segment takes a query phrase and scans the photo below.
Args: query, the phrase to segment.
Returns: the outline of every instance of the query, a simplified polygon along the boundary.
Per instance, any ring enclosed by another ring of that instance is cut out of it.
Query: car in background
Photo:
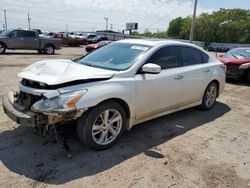
[[[105,41],[101,41],[95,44],[91,44],[87,45],[85,49],[87,52],[91,52],[102,47],[107,45],[111,43],[113,41],[109,40],[103,40]]]
[[[86,33],[75,33],[75,38],[84,39],[88,36],[87,35]]]
[[[95,149],[104,149],[111,146],[117,142],[125,130],[130,130],[134,125],[171,113],[199,105],[202,110],[209,110],[215,105],[216,99],[223,90],[225,83],[225,65],[197,46],[186,43],[167,40],[129,39],[115,42],[74,61],[58,59],[40,61],[29,66],[17,75],[20,77],[19,90],[15,95],[13,91],[3,96],[2,105],[6,114],[14,121],[24,126],[34,127],[38,130],[47,130],[54,127],[72,120],[76,120],[78,138],[86,145]]]
[[[89,34],[83,39],[85,44],[89,44],[93,43],[93,39],[98,35],[94,34],[91,33]]]
[[[56,49],[60,49],[61,47],[61,41],[57,39],[48,38],[40,37],[38,31],[34,30],[12,29],[14,30],[7,30],[0,34],[0,54],[4,54],[6,50],[6,49],[17,50],[15,49],[33,50],[37,50],[39,53],[54,54],[55,50]]]
[[[246,80],[250,85],[250,47],[248,47],[243,48],[236,48],[232,49],[223,55],[221,55],[218,59],[226,65],[227,69],[226,74],[226,78],[238,80]]]
[[[97,43],[101,41],[108,40],[109,40],[108,37],[104,36],[97,36],[94,38],[93,39],[92,43]]]
[[[42,37],[49,38],[53,38],[60,39],[61,43],[61,46],[64,42],[64,37],[62,33],[50,32],[48,33],[44,36]]]

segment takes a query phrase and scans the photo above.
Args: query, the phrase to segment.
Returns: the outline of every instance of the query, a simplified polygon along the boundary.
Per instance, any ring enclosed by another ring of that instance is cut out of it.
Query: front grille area
[[[227,73],[226,71],[227,76],[233,77],[237,77],[241,75],[240,74],[239,65],[237,64],[226,64],[227,68]]]
[[[38,96],[26,93],[22,91],[21,91],[17,94],[16,99],[16,103],[17,103],[26,109],[30,109],[31,106],[35,103],[43,98],[42,96]]]

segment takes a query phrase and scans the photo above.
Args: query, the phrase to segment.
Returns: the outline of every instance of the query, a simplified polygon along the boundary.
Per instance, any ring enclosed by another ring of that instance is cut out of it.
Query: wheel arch
[[[56,49],[55,45],[52,43],[46,43],[44,47],[45,48],[47,46],[52,46]]]
[[[5,42],[1,41],[0,40],[0,44],[3,44],[7,50],[7,48],[8,48]]]
[[[211,83],[210,81],[208,85],[213,82],[217,85],[218,92],[217,93],[217,97],[219,97],[220,85],[219,81],[216,79],[212,80]]]
[[[110,99],[106,99],[102,101],[95,106],[99,106],[97,105],[104,103],[111,101],[114,101],[120,104],[124,109],[126,113],[127,120],[125,130],[129,130],[129,122],[131,115],[130,107],[129,106],[127,102],[120,98],[108,98]]]

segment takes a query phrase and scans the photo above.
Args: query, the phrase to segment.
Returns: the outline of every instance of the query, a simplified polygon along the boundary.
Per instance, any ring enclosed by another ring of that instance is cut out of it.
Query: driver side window
[[[155,52],[147,61],[147,63],[153,63],[158,65],[162,68],[160,69],[165,69],[177,67],[179,66],[178,48],[177,46],[167,46],[169,47],[164,47]]]

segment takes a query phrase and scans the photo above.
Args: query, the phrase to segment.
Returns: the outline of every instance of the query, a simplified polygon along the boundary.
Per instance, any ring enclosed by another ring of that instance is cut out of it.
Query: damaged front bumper
[[[45,116],[41,114],[38,114],[28,110],[22,111],[21,111],[15,103],[14,93],[13,92],[9,92],[8,94],[3,96],[2,99],[3,110],[8,117],[17,123],[23,126],[35,127],[39,123],[37,122],[45,124],[47,123]]]
[[[62,123],[66,121],[71,121],[76,119],[82,115],[87,109],[83,109],[77,110],[67,111],[59,113],[54,112],[52,113],[38,113],[30,110],[24,110],[19,104],[15,102],[14,92],[10,92],[2,97],[2,101],[3,109],[6,115],[11,119],[22,126],[34,127],[38,127],[52,125],[58,123]]]

